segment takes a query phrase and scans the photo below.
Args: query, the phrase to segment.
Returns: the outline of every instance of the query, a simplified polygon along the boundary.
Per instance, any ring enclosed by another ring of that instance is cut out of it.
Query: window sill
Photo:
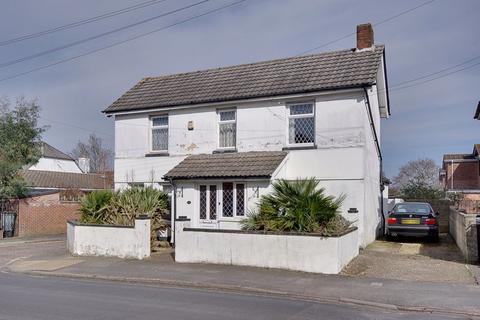
[[[283,151],[294,150],[306,150],[317,149],[317,146],[315,145],[289,145],[291,146],[283,147],[282,149]]]
[[[231,153],[236,153],[237,151],[237,149],[235,148],[225,148],[223,149],[219,149],[213,150],[212,154]]]
[[[168,151],[163,151],[165,152],[153,152],[147,153],[146,152],[145,157],[156,157],[169,156],[169,155]]]

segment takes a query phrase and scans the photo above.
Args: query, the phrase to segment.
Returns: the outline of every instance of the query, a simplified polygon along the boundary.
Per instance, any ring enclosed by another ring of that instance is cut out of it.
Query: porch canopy
[[[164,175],[164,179],[171,180],[184,180],[207,179],[230,178],[270,178],[275,171],[286,157],[287,152],[277,151],[251,151],[253,152],[208,154],[193,155],[189,156]]]

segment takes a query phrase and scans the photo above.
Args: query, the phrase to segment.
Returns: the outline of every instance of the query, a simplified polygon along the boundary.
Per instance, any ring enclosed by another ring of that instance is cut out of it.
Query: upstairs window
[[[304,103],[300,104],[292,104],[288,106],[288,132],[289,130],[288,144],[292,145],[297,144],[309,144],[313,145],[315,141],[315,128],[314,107],[314,103]]]
[[[151,136],[152,146],[151,144],[152,151],[168,151],[168,116],[160,116],[158,117],[152,117],[151,120],[152,129],[151,130]]]
[[[236,148],[236,110],[225,110],[218,112],[219,116],[219,148]]]

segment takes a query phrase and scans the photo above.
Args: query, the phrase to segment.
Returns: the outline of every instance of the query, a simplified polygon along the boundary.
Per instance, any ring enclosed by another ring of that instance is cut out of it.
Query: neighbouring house
[[[480,120],[480,100],[477,106],[476,113],[475,111],[474,119]]]
[[[475,144],[471,153],[461,154],[445,154],[443,157],[443,161],[442,168],[440,172],[440,181],[444,188],[448,192],[459,192],[463,193],[466,200],[471,200],[480,201],[480,144]]]
[[[144,78],[106,109],[104,113],[115,120],[115,189],[124,188],[130,185],[151,185],[172,192],[172,219],[183,217],[190,219],[193,227],[225,229],[239,229],[241,220],[250,212],[256,210],[259,197],[270,192],[272,180],[314,177],[320,180],[327,193],[336,196],[346,194],[342,209],[343,215],[358,226],[360,245],[364,246],[373,241],[382,226],[382,203],[380,131],[380,118],[389,118],[390,112],[384,45],[374,45],[372,25],[364,24],[357,27],[357,48],[163,76]]]
[[[25,169],[20,173],[28,186],[28,194],[24,197],[15,201],[13,205],[13,211],[17,212],[16,221],[11,220],[7,223],[8,214],[0,212],[1,219],[0,228],[5,229],[0,233],[18,236],[34,236],[66,233],[66,220],[79,219],[79,201],[82,195],[93,190],[108,189],[113,189],[113,174],[109,173],[101,174],[83,173],[71,157],[46,143],[42,142],[41,148],[42,156],[36,164]]]
[[[29,167],[28,170],[50,171],[59,172],[63,172],[82,173],[82,171],[73,158],[57,149],[45,142],[40,143],[41,156],[37,163]]]

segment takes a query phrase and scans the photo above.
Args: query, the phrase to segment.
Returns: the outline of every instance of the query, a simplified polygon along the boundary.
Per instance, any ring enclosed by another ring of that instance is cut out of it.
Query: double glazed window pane
[[[164,116],[166,117],[157,117],[152,119],[152,126],[156,127],[157,126],[168,126],[168,117]]]
[[[233,111],[223,111],[219,112],[219,148],[228,148],[236,146],[236,111],[232,110]]]
[[[153,129],[152,130],[152,150],[156,151],[163,150],[168,150],[168,128],[155,128]]]
[[[289,108],[290,112],[289,119],[289,144],[294,144],[315,143],[315,123],[313,109],[313,104],[299,104],[297,105],[291,105]]]
[[[233,217],[233,213],[234,208],[233,204],[234,202],[233,183],[223,183],[223,193],[222,197],[223,205],[223,216],[226,217]]]
[[[160,117],[156,117],[152,118],[152,151],[164,151],[168,150],[168,116],[164,116]]]
[[[236,187],[236,215],[239,216],[244,216],[245,212],[245,191],[244,184],[237,184]]]
[[[289,143],[292,144],[310,143],[314,143],[314,117],[309,117],[307,118],[293,118],[289,120]]]
[[[220,133],[219,132],[220,137],[220,147],[222,148],[231,147],[235,147],[236,139],[236,123],[232,122],[234,123],[220,123],[220,129],[219,127]]]
[[[297,105],[291,105],[290,108],[290,115],[313,114],[313,104],[299,104]]]
[[[220,114],[220,121],[232,121],[236,120],[235,117],[235,115],[236,111],[221,111]]]

